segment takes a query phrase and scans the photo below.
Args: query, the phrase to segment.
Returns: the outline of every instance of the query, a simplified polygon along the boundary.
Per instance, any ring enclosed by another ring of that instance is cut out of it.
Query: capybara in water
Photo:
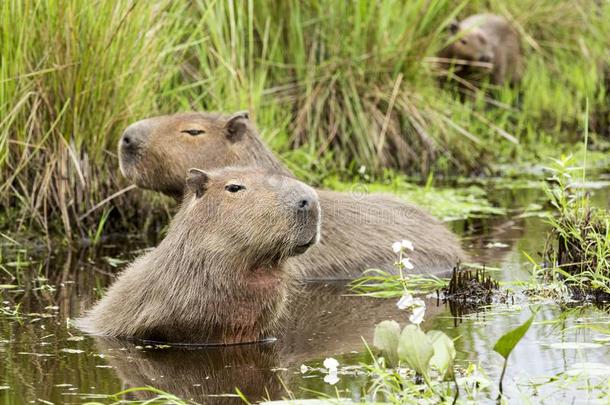
[[[317,362],[325,357],[362,351],[363,341],[372,342],[376,324],[387,319],[407,320],[403,311],[396,307],[396,300],[381,300],[371,297],[353,296],[348,288],[336,283],[305,283],[299,290],[298,299],[294,299],[288,304],[280,344],[268,343],[214,347],[136,347],[128,342],[102,338],[96,338],[97,351],[118,375],[125,389],[138,387],[151,386],[173,394],[185,400],[191,400],[201,404],[232,404],[231,399],[221,394],[234,393],[236,386],[253,404],[260,401],[280,399],[286,395],[286,387],[298,387],[303,385],[302,375],[294,373],[305,363]],[[435,305],[436,298],[427,300],[426,320],[422,328],[432,327],[438,314],[447,314],[447,308]],[[141,391],[133,394],[133,399],[142,399],[154,397],[155,393]],[[234,398],[236,404],[244,404],[238,398]]]
[[[207,173],[197,169],[189,170],[186,185],[187,191],[179,211],[171,222],[167,235],[155,249],[139,258],[124,271],[99,302],[77,324],[83,331],[98,335],[170,342],[229,344],[257,341],[271,331],[280,317],[295,277],[285,263],[287,258],[303,253],[319,240],[320,208],[315,190],[292,178],[267,174],[251,168],[227,168]]]
[[[464,260],[465,256],[456,237],[440,222],[416,206],[389,195],[356,195],[317,189],[323,214],[321,242],[305,254],[289,261],[291,266],[297,267],[304,279],[347,279],[361,275],[367,268],[379,268],[394,272],[397,255],[390,249],[393,242],[404,239],[412,240],[416,250],[408,253],[417,272],[437,273],[450,270],[460,260]],[[178,198],[183,194],[184,180],[181,175],[189,166],[207,170],[230,165],[253,165],[284,175],[291,175],[262,141],[255,127],[250,121],[247,113],[237,113],[230,116],[210,113],[183,113],[146,119],[133,124],[124,132],[119,144],[120,166],[123,174],[142,188],[160,191]]]
[[[485,72],[484,64],[492,65],[489,73],[492,84],[501,85],[506,82],[515,83],[520,80],[522,73],[522,56],[519,32],[502,16],[490,14],[477,14],[469,17],[459,22],[450,23],[449,29],[455,40],[441,51],[439,56],[444,59],[459,60],[466,64],[456,66],[456,74],[465,79],[470,79],[478,73]]]

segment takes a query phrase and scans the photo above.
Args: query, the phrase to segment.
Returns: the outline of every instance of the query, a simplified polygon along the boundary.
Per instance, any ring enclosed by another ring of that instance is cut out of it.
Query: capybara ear
[[[249,120],[249,115],[248,111],[241,111],[231,115],[227,121],[225,128],[228,138],[234,141],[239,140],[247,130],[247,124]]]
[[[186,183],[189,189],[195,194],[196,198],[200,198],[204,193],[207,188],[209,177],[207,173],[199,169],[190,168],[187,173]]]
[[[457,34],[457,33],[459,30],[459,22],[455,19],[453,19],[447,26],[447,31],[453,35]]]

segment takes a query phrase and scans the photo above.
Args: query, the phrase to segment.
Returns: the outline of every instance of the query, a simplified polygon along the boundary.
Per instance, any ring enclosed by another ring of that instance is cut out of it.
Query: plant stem
[[[503,380],[506,370],[507,366],[508,358],[506,358],[503,365],[502,371],[500,376],[499,385],[499,394],[497,399],[498,403],[499,403],[503,395]]]

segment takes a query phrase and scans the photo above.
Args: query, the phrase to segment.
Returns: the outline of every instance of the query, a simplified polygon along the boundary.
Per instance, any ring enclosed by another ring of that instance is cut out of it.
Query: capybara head
[[[186,181],[187,193],[182,205],[180,216],[182,220],[179,231],[192,233],[188,238],[191,244],[201,240],[203,245],[208,245],[208,253],[214,248],[214,254],[244,256],[255,264],[303,253],[319,239],[320,211],[315,191],[311,187],[291,178],[275,175],[249,168],[223,168],[209,174],[202,170],[193,168],[188,171]],[[193,219],[205,219],[205,226],[201,227],[201,222]],[[210,234],[214,235],[213,240],[209,242]]]
[[[318,241],[320,233],[320,207],[315,190],[296,180],[250,168],[226,168],[209,172],[190,168],[186,179],[187,191],[180,209],[172,221],[166,236],[157,248],[136,260],[110,288],[106,295],[79,324],[81,329],[94,334],[118,337],[129,337],[170,342],[213,343],[243,343],[258,340],[272,330],[281,316],[296,276],[285,264],[287,258],[304,252]]]
[[[454,58],[473,62],[494,63],[494,50],[493,45],[486,36],[485,32],[477,26],[476,22],[472,25],[464,26],[460,23],[454,20],[449,26],[450,33],[455,37],[455,41],[448,46],[447,52]]]
[[[119,142],[119,159],[121,171],[124,176],[142,188],[156,190],[179,199],[184,193],[184,172],[192,167],[208,170],[234,165],[262,167],[287,176],[292,176],[275,158],[258,136],[250,122],[248,112],[240,112],[230,115],[191,112],[145,119],[130,125],[124,132]]]

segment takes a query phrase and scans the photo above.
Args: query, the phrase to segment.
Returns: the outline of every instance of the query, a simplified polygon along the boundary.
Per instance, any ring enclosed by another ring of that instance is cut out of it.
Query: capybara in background
[[[303,253],[319,240],[320,208],[315,191],[308,186],[291,178],[267,174],[251,168],[226,168],[210,173],[191,168],[186,181],[187,192],[179,212],[171,222],[167,235],[155,249],[135,260],[119,277],[103,297],[77,324],[85,332],[102,336],[144,339],[153,341],[228,344],[258,341],[272,331],[282,312],[295,277],[285,263],[287,258]]]
[[[416,248],[409,255],[418,273],[437,273],[449,270],[465,256],[456,237],[440,222],[421,209],[392,196],[375,194],[363,196],[317,189],[323,214],[321,242],[305,254],[289,261],[291,266],[297,267],[304,279],[347,279],[359,276],[367,268],[378,268],[388,271],[395,271],[396,254],[391,249],[392,243],[404,239],[411,240]],[[119,144],[120,166],[123,174],[140,187],[159,191],[178,198],[182,195],[185,186],[182,174],[189,166],[207,170],[227,166],[257,166],[282,175],[292,175],[266,146],[246,113],[238,113],[228,116],[219,114],[194,112],[149,118],[133,124],[124,132]]]
[[[438,56],[444,59],[462,61],[462,64],[455,63],[455,74],[467,80],[486,72],[488,72],[492,84],[501,85],[506,82],[517,83],[521,78],[523,66],[520,35],[507,19],[499,15],[487,14],[479,14],[470,16],[459,22],[450,23],[449,29],[455,40],[442,50]],[[492,69],[485,69],[484,64],[490,64]]]

